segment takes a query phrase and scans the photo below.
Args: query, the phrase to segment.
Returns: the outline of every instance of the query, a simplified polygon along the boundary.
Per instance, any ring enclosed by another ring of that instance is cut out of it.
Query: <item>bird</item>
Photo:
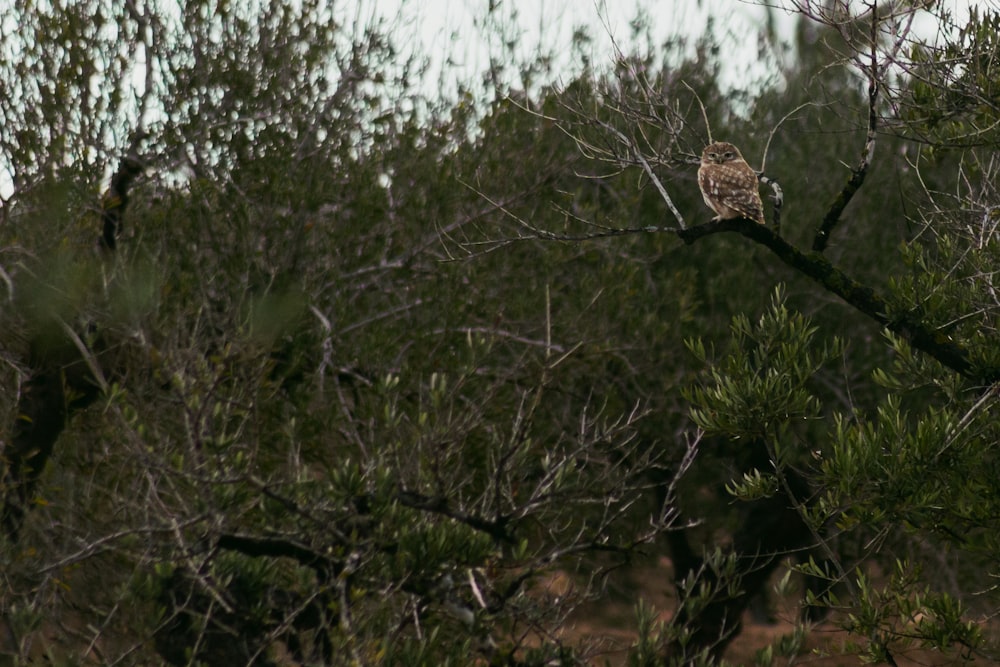
[[[740,152],[733,144],[726,142],[715,142],[710,144],[703,150],[698,175],[698,183],[705,202],[717,215],[714,221],[744,217],[765,225],[763,205],[758,189],[758,179],[756,173],[743,158]]]

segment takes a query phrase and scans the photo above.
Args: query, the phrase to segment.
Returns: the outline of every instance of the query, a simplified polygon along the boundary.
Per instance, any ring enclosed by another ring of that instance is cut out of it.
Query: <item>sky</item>
[[[631,42],[629,23],[641,9],[649,17],[654,44],[660,44],[673,35],[696,37],[702,34],[711,16],[717,27],[731,34],[734,62],[759,62],[757,35],[766,20],[766,5],[773,5],[778,36],[791,38],[797,17],[791,10],[791,0],[349,0],[340,6],[361,15],[380,16],[393,23],[415,49],[429,57],[433,72],[447,71],[445,79],[479,74],[488,66],[490,53],[500,52],[495,33],[484,26],[482,18],[491,7],[494,20],[512,29],[519,38],[514,52],[527,60],[541,48],[553,49],[569,63],[568,45],[574,28],[586,25],[594,39],[591,45],[591,62],[598,66],[612,63],[615,53],[613,40],[627,53]],[[1000,8],[1000,0],[943,0],[959,20],[967,16],[969,6]],[[746,84],[747,70],[723,71],[720,84]],[[938,27],[929,19],[917,28],[917,32],[931,38]],[[821,4],[829,0],[798,0],[800,4]],[[859,7],[863,0],[837,0]],[[765,78],[767,63],[761,63],[760,76]],[[566,70],[564,78],[570,78],[574,72]]]
[[[453,97],[459,82],[473,79],[487,70],[491,55],[501,56],[504,62],[533,62],[535,54],[548,51],[552,54],[556,83],[569,80],[576,74],[569,47],[574,29],[585,26],[593,39],[589,45],[589,60],[597,69],[614,62],[616,43],[625,53],[634,52],[630,21],[642,10],[649,18],[651,41],[657,46],[677,34],[693,38],[703,34],[711,16],[718,28],[730,35],[733,61],[751,65],[722,71],[720,84],[748,86],[752,76],[768,77],[768,63],[760,60],[756,36],[766,17],[765,2],[778,8],[773,14],[779,36],[791,38],[796,16],[787,10],[791,0],[332,0],[342,24],[365,26],[376,16],[385,20],[410,50],[430,60],[430,74],[424,79],[430,96]],[[943,0],[961,21],[971,4],[1000,10],[1000,0]],[[0,197],[9,197],[13,188],[6,170],[0,169]],[[932,22],[919,30],[931,38],[936,28]],[[502,43],[508,37],[513,47],[507,52]],[[798,0],[803,3],[820,3],[828,0]],[[859,5],[862,0],[837,0]],[[507,82],[516,87],[519,82]]]
[[[590,47],[590,60],[596,66],[612,63],[616,44],[627,53],[632,45],[630,23],[641,9],[649,16],[654,45],[679,34],[694,38],[703,33],[711,16],[721,28],[731,30],[735,40],[734,56],[744,60],[757,58],[756,33],[765,20],[766,11],[759,3],[740,0],[421,0],[357,0],[353,5],[358,13],[384,17],[411,39],[410,44],[431,59],[433,71],[439,71],[445,65],[458,65],[450,74],[457,76],[482,72],[488,67],[490,53],[501,51],[495,31],[484,25],[483,16],[489,14],[494,25],[502,25],[518,36],[515,54],[527,60],[541,49],[550,49],[569,63],[568,47],[573,30],[581,25],[588,28],[593,40]],[[795,16],[785,11],[777,11],[779,33],[791,34]]]

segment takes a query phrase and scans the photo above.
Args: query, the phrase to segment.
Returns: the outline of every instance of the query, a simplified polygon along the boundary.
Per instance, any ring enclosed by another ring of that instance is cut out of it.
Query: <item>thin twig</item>
[[[807,102],[800,105],[786,114],[771,128],[762,156],[760,171],[766,173],[766,165],[769,148],[774,137],[780,127],[795,114],[807,107],[814,106],[819,106],[819,104],[814,102]]]
[[[697,101],[703,117],[708,138],[708,143],[712,144],[712,134],[710,125],[705,107],[697,92],[685,81],[681,81],[681,84],[687,88],[694,96]]]
[[[596,121],[601,127],[617,136],[619,140],[627,146],[635,159],[637,160],[660,194],[662,199],[666,204],[676,219],[681,229],[686,229],[685,221],[661,182],[654,172],[646,159],[636,145],[627,137],[621,132],[604,121]]]
[[[108,383],[94,355],[87,347],[74,330],[60,317],[56,318],[66,334],[71,340],[77,348],[91,373],[92,377],[96,381],[102,392],[106,394],[108,390]]]

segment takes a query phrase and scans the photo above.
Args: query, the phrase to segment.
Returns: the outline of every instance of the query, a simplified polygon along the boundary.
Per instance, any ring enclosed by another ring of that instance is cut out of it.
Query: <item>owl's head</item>
[[[742,160],[743,158],[739,150],[733,144],[726,142],[714,142],[706,147],[703,151],[701,158],[702,164],[715,163],[722,163],[737,160]]]

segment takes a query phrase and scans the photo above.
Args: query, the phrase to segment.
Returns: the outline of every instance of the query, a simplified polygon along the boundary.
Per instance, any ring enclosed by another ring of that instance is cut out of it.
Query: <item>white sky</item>
[[[514,61],[530,62],[538,52],[552,53],[557,80],[567,81],[573,77],[569,48],[573,31],[580,26],[588,28],[591,38],[589,58],[598,69],[613,62],[615,53],[612,37],[626,54],[634,51],[630,23],[640,10],[648,16],[653,45],[658,45],[679,34],[693,40],[702,34],[711,16],[720,30],[729,32],[736,48],[735,61],[758,63],[759,76],[766,76],[767,64],[759,63],[757,35],[766,18],[765,2],[787,7],[790,0],[338,0],[333,1],[342,24],[365,26],[374,15],[384,17],[403,39],[403,46],[431,59],[431,73],[426,83],[436,89],[427,91],[431,95],[441,93],[450,97],[455,91],[457,81],[475,79],[487,69],[491,55],[506,55],[496,28],[500,26],[508,37],[512,38]],[[943,0],[962,23],[970,5],[1000,10],[1000,0]],[[775,13],[779,37],[790,38],[796,18],[792,13],[781,10]],[[722,84],[748,84],[747,78],[755,75],[752,69],[722,71]],[[10,197],[12,187],[8,172],[0,168],[0,197]],[[932,22],[922,27],[923,36],[934,37],[935,27]],[[818,3],[826,0],[798,0],[803,3]]]
[[[437,72],[450,60],[460,66],[449,72],[451,78],[478,75],[488,67],[490,53],[500,53],[495,33],[482,25],[482,17],[494,6],[492,16],[503,25],[515,26],[519,38],[515,53],[528,60],[540,49],[551,49],[567,58],[572,32],[576,26],[587,26],[593,39],[591,61],[597,66],[611,63],[614,56],[612,35],[626,54],[630,51],[630,21],[641,9],[649,17],[654,45],[659,45],[672,36],[682,35],[694,40],[703,33],[710,16],[714,18],[717,27],[730,33],[734,41],[736,62],[754,62],[758,60],[757,36],[766,19],[765,4],[788,8],[791,0],[347,0],[341,6],[362,16],[383,16],[412,41],[407,44],[431,58],[432,69]],[[956,18],[964,23],[970,5],[1000,9],[1000,0],[943,0],[943,6],[952,10]],[[780,38],[790,38],[797,16],[785,8],[774,13]],[[747,71],[722,71],[722,84],[746,83]],[[916,29],[925,37],[932,38],[937,28],[930,18]],[[821,4],[828,0],[797,0],[802,4]],[[854,5],[861,5],[860,0],[846,0]],[[562,78],[569,79],[574,72],[568,71]]]
[[[627,54],[632,46],[630,22],[641,9],[649,16],[653,45],[659,45],[672,36],[683,35],[693,40],[703,33],[710,16],[714,16],[719,28],[732,30],[736,39],[746,36],[738,46],[751,60],[757,57],[757,34],[765,19],[766,10],[757,3],[739,0],[356,0],[347,4],[363,15],[379,15],[391,21],[399,32],[412,37],[411,46],[431,58],[435,71],[449,60],[460,65],[454,76],[479,74],[488,67],[490,53],[501,53],[495,33],[481,23],[490,6],[494,6],[493,20],[514,30],[520,38],[514,52],[526,61],[541,50],[554,50],[554,55],[568,57],[573,30],[581,25],[587,27],[592,38],[591,61],[597,67],[612,63],[614,57],[613,38]],[[779,33],[789,34],[795,19],[790,13],[778,11]]]

